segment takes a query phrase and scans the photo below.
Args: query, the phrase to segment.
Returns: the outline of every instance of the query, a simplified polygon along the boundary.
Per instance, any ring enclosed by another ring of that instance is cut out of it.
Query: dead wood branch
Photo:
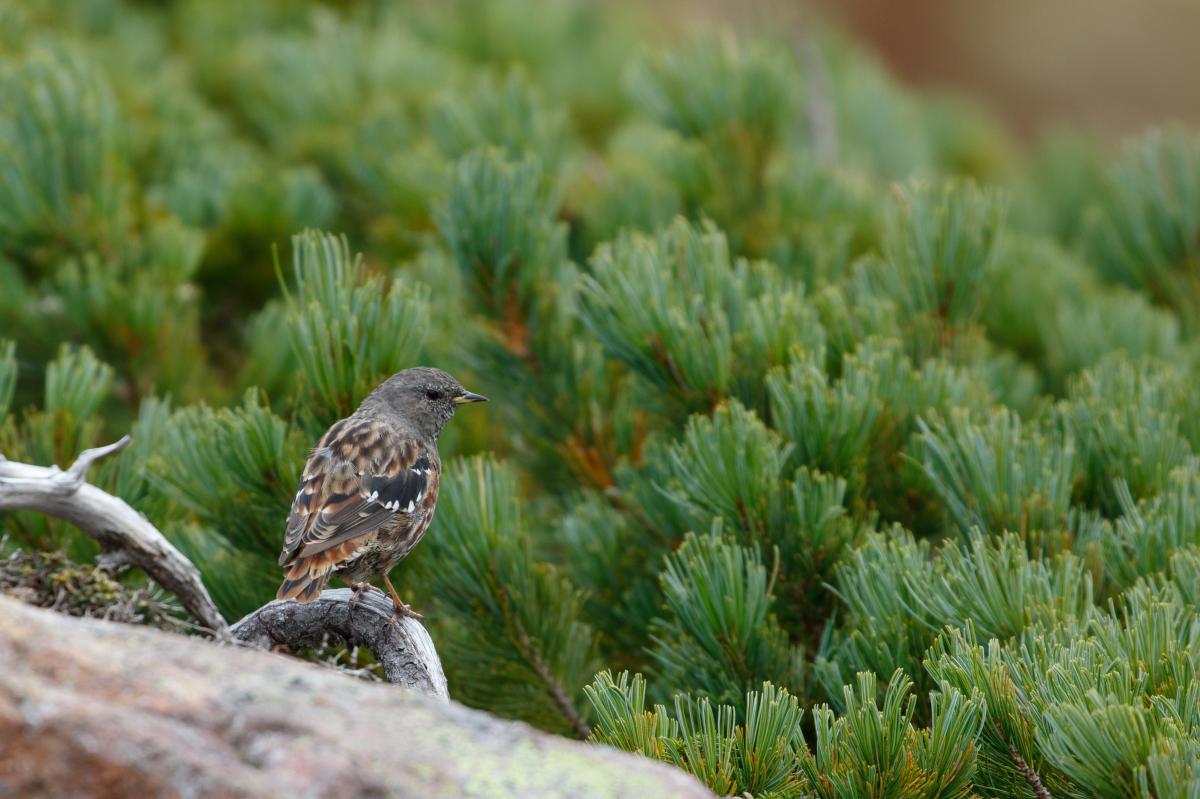
[[[380,591],[363,591],[352,610],[350,604],[352,593],[349,589],[324,590],[317,600],[306,605],[292,601],[273,601],[243,618],[229,629],[229,636],[236,641],[264,648],[283,645],[293,650],[319,645],[327,633],[348,644],[368,647],[382,664],[385,677],[389,682],[420,690],[445,700],[449,698],[446,681],[437,652],[428,633],[418,620],[406,616],[391,624],[392,606],[390,599]]]
[[[113,444],[83,451],[67,470],[23,464],[0,457],[0,510],[32,510],[65,519],[95,538],[104,550],[107,563],[117,562],[138,567],[165,589],[175,594],[184,608],[201,624],[214,631],[224,629],[225,621],[206,589],[195,566],[143,516],[122,500],[86,482],[87,471],[94,462],[127,446],[132,439],[126,436]]]

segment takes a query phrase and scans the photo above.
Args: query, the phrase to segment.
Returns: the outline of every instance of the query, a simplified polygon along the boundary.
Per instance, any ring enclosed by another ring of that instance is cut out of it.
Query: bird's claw
[[[409,617],[420,621],[424,617],[408,605],[402,602],[398,602],[393,598],[393,611],[389,623],[391,625],[396,625],[402,617]]]
[[[383,578],[393,603],[393,612],[389,623],[394,626],[402,616],[405,616],[419,620],[424,618],[403,601],[392,584],[389,576],[385,574]]]
[[[352,592],[348,605],[348,617],[352,617],[353,612],[359,603],[363,592],[371,587],[368,583],[350,583],[349,585]]]

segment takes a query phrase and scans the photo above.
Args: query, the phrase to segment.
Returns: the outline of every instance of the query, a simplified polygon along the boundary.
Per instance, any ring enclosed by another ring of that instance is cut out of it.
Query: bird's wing
[[[328,550],[351,539],[371,533],[396,516],[412,513],[422,503],[436,459],[422,443],[399,436],[386,426],[374,421],[349,419],[338,422],[327,432],[307,463],[289,516],[283,551],[280,558],[281,565]]]

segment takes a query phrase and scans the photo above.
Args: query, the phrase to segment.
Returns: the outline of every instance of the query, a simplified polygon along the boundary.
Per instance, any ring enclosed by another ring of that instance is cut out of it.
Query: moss
[[[154,584],[133,576],[127,581],[122,581],[98,566],[73,562],[63,551],[46,552],[9,550],[4,539],[0,539],[0,553],[5,553],[0,561],[0,593],[8,594],[32,605],[54,609],[72,616],[89,617],[175,629],[186,623],[182,610],[173,597]]]

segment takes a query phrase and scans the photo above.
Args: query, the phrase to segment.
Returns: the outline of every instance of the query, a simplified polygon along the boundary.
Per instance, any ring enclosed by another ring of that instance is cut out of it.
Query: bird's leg
[[[401,600],[388,575],[384,573],[383,580],[387,586],[389,592],[393,603],[393,613],[390,623],[395,624],[401,616],[407,616],[420,620],[422,616]]]
[[[348,616],[352,615],[353,611],[359,602],[362,593],[371,588],[369,582],[356,582],[342,578],[351,589],[352,595],[348,605]]]

